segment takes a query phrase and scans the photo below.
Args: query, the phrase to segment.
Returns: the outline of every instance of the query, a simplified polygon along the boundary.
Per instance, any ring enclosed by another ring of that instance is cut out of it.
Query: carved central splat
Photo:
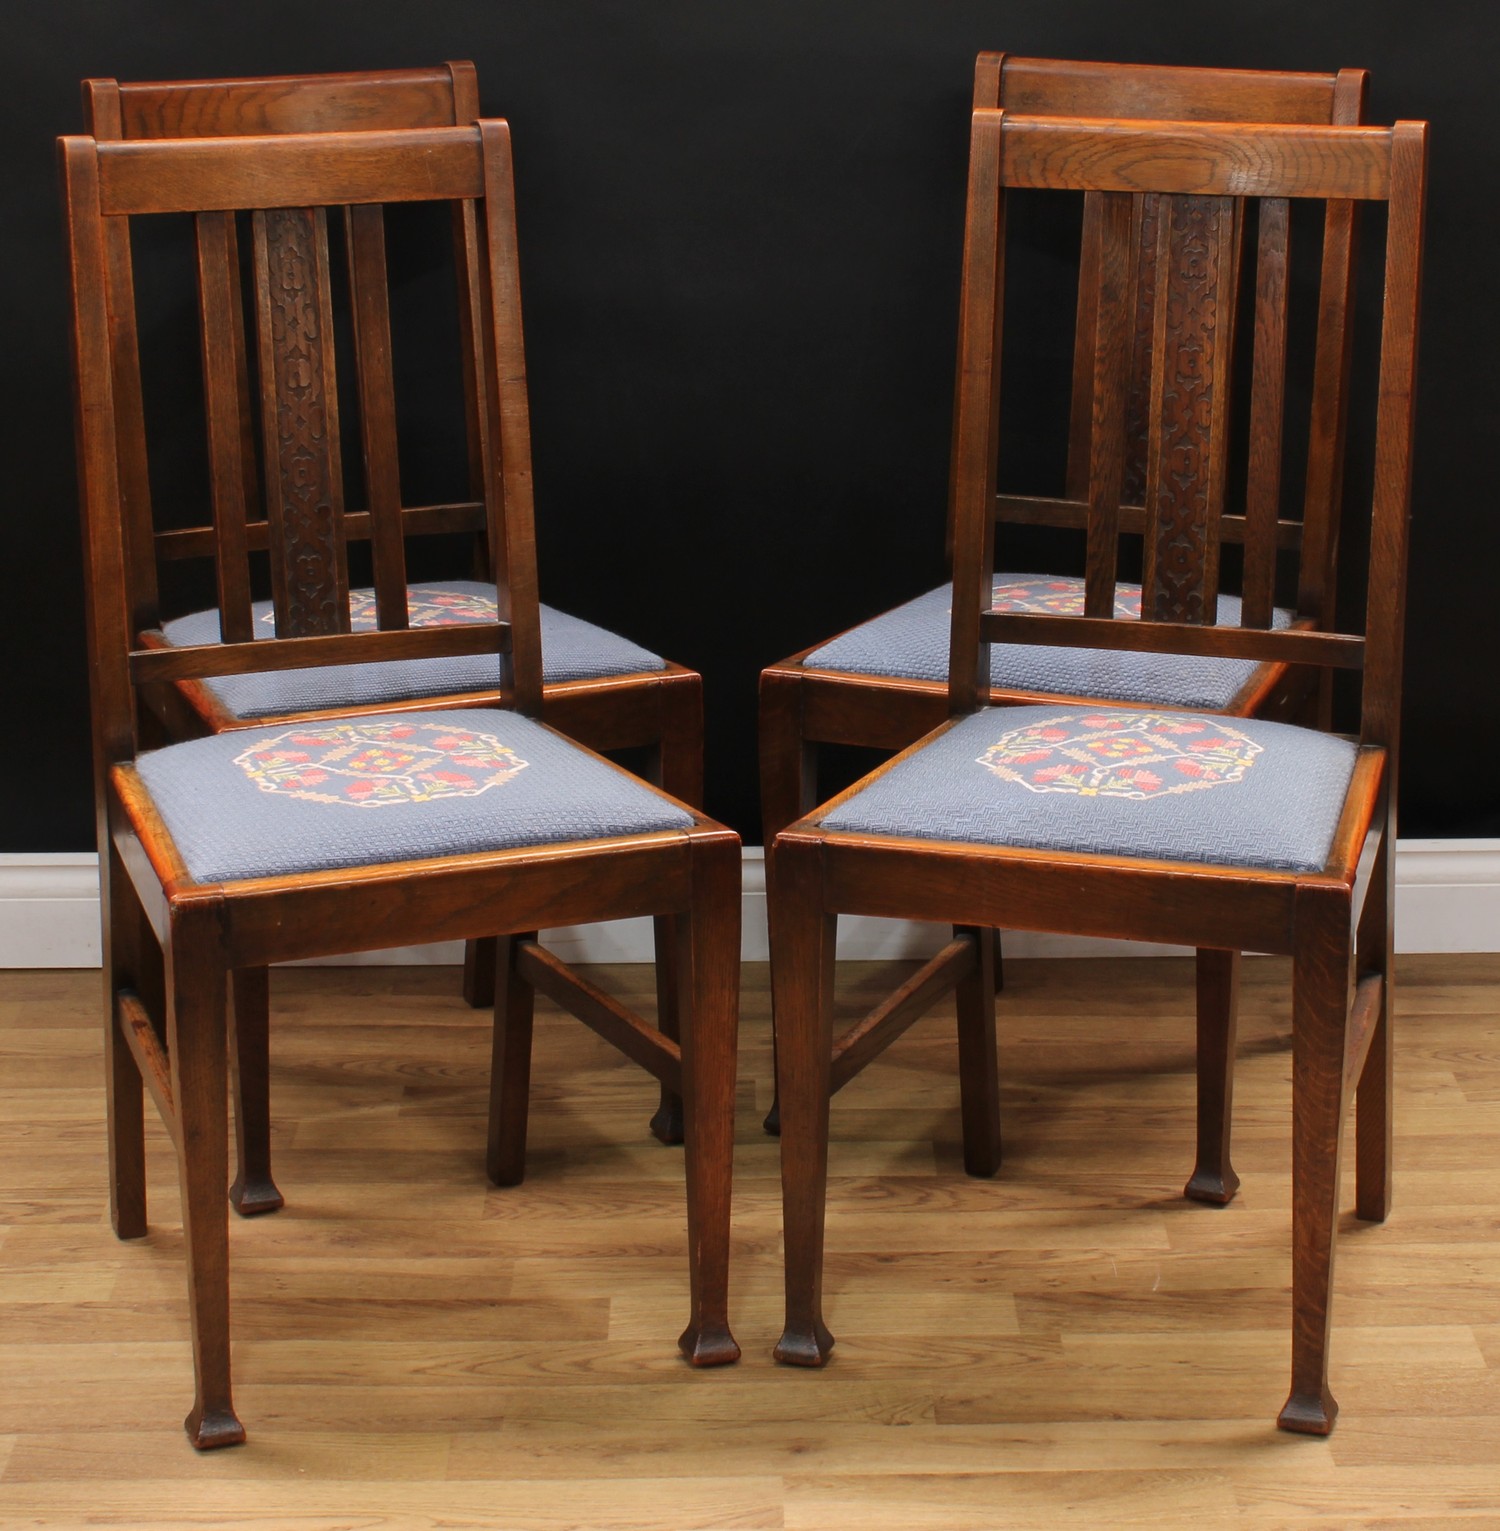
[[[325,215],[322,210],[274,209],[255,214],[255,256],[265,420],[266,478],[277,636],[309,636],[349,631],[349,611]]]
[[[1213,624],[1216,617],[1220,515],[1223,501],[1228,381],[1230,304],[1219,299],[1232,292],[1233,208],[1228,198],[1174,196],[1161,199],[1155,327],[1152,350],[1149,454],[1146,485],[1145,614],[1149,619]]]

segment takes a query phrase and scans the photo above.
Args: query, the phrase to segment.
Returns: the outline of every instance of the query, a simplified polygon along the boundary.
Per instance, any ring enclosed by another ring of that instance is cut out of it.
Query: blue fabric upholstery
[[[1326,864],[1356,759],[1355,745],[1327,734],[1272,722],[1152,709],[1053,704],[984,709],[967,717],[824,817],[826,829],[1001,846],[1300,871],[1319,870]]]
[[[467,709],[339,719],[236,730],[142,754],[137,769],[194,879],[204,882],[228,881],[690,827],[692,817],[632,778],[530,719],[507,710]]]
[[[214,678],[202,682],[234,718],[253,718],[357,706],[378,706],[399,701],[496,689],[500,677],[495,656],[478,655],[429,660],[406,660]],[[601,627],[542,605],[541,626],[544,683],[664,671],[665,659]],[[495,620],[494,585],[473,581],[442,581],[410,587],[408,608],[413,627]],[[182,646],[220,641],[218,611],[210,609],[165,623],[162,629],[170,642]],[[351,592],[351,626],[354,631],[374,629],[373,591]],[[253,610],[258,636],[274,636],[271,602],[257,602]]]
[[[1225,709],[1258,667],[1255,661],[1019,644],[991,645],[991,684],[1015,690],[1211,709]],[[840,672],[943,682],[948,678],[952,586],[947,584],[857,626],[807,655],[806,666]],[[995,575],[995,609],[1081,616],[1085,582],[1072,577],[1019,574]],[[1140,586],[1117,585],[1116,612],[1123,617],[1140,615]],[[1237,597],[1220,596],[1218,621],[1237,625],[1241,606]],[[1278,608],[1272,620],[1276,628],[1289,626],[1293,614]]]

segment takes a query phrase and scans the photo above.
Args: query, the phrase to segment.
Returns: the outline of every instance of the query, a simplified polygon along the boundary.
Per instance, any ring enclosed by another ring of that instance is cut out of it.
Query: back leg
[[[1241,959],[1240,952],[1201,948],[1196,953],[1197,1041],[1197,1162],[1183,1194],[1190,1199],[1223,1206],[1231,1201],[1241,1181],[1229,1161]]]
[[[230,1057],[238,1167],[229,1195],[231,1203],[243,1217],[274,1211],[284,1205],[284,1199],[272,1178],[270,1160],[269,1061],[269,970],[263,967],[231,972],[233,1048]]]

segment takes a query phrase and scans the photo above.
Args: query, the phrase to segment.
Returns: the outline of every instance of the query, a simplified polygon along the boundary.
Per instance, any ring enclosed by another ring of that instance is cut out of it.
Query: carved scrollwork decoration
[[[1233,247],[1232,212],[1228,199],[1176,196],[1164,199],[1157,265],[1157,305],[1152,364],[1150,455],[1147,475],[1146,612],[1154,620],[1214,623],[1218,574],[1218,519],[1222,508],[1229,307]]]
[[[262,390],[265,401],[266,484],[271,536],[273,594],[278,636],[313,636],[349,630],[348,583],[343,534],[342,471],[339,450],[325,215],[320,209],[273,209],[255,214],[256,279],[259,302]]]

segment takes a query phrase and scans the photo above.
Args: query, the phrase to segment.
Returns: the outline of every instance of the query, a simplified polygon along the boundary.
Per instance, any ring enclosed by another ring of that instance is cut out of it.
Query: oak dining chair
[[[100,142],[343,131],[388,131],[468,124],[479,117],[479,88],[473,63],[453,60],[440,66],[342,73],[140,82],[93,79],[82,82],[85,126]],[[703,794],[703,709],[701,676],[601,627],[542,603],[543,717],[582,743],[603,751],[644,751],[646,774],[678,799],[701,807]],[[312,671],[186,679],[146,691],[155,725],[179,739],[269,722],[388,708],[489,704],[496,694],[486,660],[479,655],[343,669],[333,678]],[[482,379],[466,366],[463,380],[470,500],[407,508],[407,523],[432,535],[470,534],[468,578],[420,580],[409,590],[408,618],[416,627],[492,619],[483,511],[476,480],[486,422]],[[236,1180],[234,1202],[243,1215],[274,1210],[284,1203],[270,1172],[268,1133],[269,974],[260,969],[237,972],[231,982],[237,1014],[245,1162]],[[140,526],[141,559],[155,549],[157,575],[142,571],[140,622],[174,643],[212,642],[220,630],[215,609],[188,611],[160,621],[159,581],[196,554],[192,526],[151,531],[152,485],[146,462],[128,440],[121,467]],[[452,217],[462,327],[478,323],[473,282],[477,234],[471,208],[461,204]],[[141,412],[140,343],[132,313],[119,317],[117,392],[129,420]],[[465,942],[463,988],[470,1004],[483,1009],[494,1002],[496,940],[488,937]],[[659,1026],[669,1038],[678,1035],[670,922],[656,921]],[[665,1143],[681,1142],[681,1102],[664,1087],[650,1129]],[[247,453],[247,535],[253,548],[264,535],[264,509],[252,454]],[[363,441],[366,482],[378,492],[401,493],[380,461],[380,441]],[[254,435],[249,353],[241,344],[240,410],[247,443]],[[387,256],[350,225],[349,243],[366,269],[381,273]],[[358,587],[353,594],[355,624],[369,622],[375,589]],[[357,514],[349,518],[350,539],[370,540]],[[226,236],[239,263],[238,236],[232,228]],[[187,521],[202,522],[202,508],[187,507]]]
[[[122,1239],[146,1233],[143,1092],[150,1092],[177,1150],[197,1392],[186,1429],[199,1448],[243,1439],[231,1397],[228,1310],[227,975],[282,961],[502,933],[485,1167],[498,1185],[523,1176],[534,991],[543,990],[684,1099],[690,1319],[679,1345],[697,1365],[734,1361],[726,1304],[739,911],[738,837],[545,722],[529,435],[508,127],[500,121],[442,128],[140,141],[68,137],[60,145],[68,234],[105,949],[105,1020],[112,1222]],[[474,487],[491,557],[490,619],[421,626],[405,576],[407,540],[433,518],[399,499],[399,421],[380,248],[391,207],[457,204],[465,229],[457,286],[475,321],[450,327],[482,389]],[[144,692],[189,681],[296,674],[336,685],[341,667],[477,658],[490,668],[483,698],[263,721],[143,749]],[[537,944],[538,928],[638,916],[669,922],[684,1013],[679,1041],[664,1036]],[[142,493],[148,440],[166,456],[196,446],[206,465],[211,524],[162,534],[212,568],[221,632],[171,644],[158,624],[150,518]],[[142,407],[131,324],[144,284],[194,269],[201,322],[201,411]],[[352,399],[370,467],[368,509],[345,511],[337,420]],[[332,323],[330,238],[344,215],[352,258],[353,336]],[[192,263],[148,265],[132,236],[152,222],[191,234]],[[350,541],[369,538],[376,575],[369,602],[350,589]],[[266,519],[249,516],[253,485],[266,487]]]
[[[944,961],[957,981],[966,1163],[971,1171],[999,1164],[1000,1128],[992,1017],[978,1004],[996,927],[1289,954],[1292,959],[1292,1390],[1278,1422],[1293,1431],[1327,1433],[1337,1411],[1328,1383],[1329,1319],[1343,1115],[1357,1087],[1356,1215],[1382,1221],[1390,1208],[1392,876],[1415,361],[1425,176],[1426,124],[1403,122],[1391,129],[1045,118],[982,108],[973,115],[960,343],[953,582],[946,723],[781,833],[773,844],[770,915],[781,1100],[788,1306],[780,1360],[819,1366],[834,1344],[820,1310],[830,1095],[854,1055],[868,1056],[907,1015],[921,974],[874,1017],[835,1043],[830,1002],[839,914],[921,919],[955,927]],[[1002,313],[1017,297],[1005,278],[1006,208],[1014,190],[1098,196],[1099,303],[1093,367],[1094,424],[1082,504],[1088,558],[1080,613],[1012,611],[993,594]],[[1331,531],[1280,516],[1286,420],[1316,394],[1298,374],[1322,364],[1286,344],[1292,297],[1323,303],[1290,280],[1286,234],[1300,204],[1341,206],[1352,200],[1383,205],[1387,221],[1369,501],[1360,518],[1370,537],[1364,622],[1338,631],[1300,601],[1289,626],[1274,621],[1278,558],[1329,569]],[[1074,646],[1140,657],[1163,654],[1356,672],[1361,681],[1358,737],[1344,738],[1321,727],[1166,705],[1143,698],[992,705],[992,645]],[[1136,198],[1160,197],[1143,508],[1126,512],[1123,420],[1129,395]],[[1235,281],[1237,231],[1253,223],[1255,319],[1248,422],[1241,428],[1230,405],[1220,297]],[[1119,532],[1135,522],[1145,541],[1141,607],[1120,610]],[[1226,514],[1225,458],[1244,429],[1243,513]],[[1237,607],[1222,604],[1233,563],[1219,555],[1232,535],[1244,541]]]
[[[760,683],[759,747],[764,842],[815,805],[822,743],[898,751],[947,717],[947,584],[764,669]],[[1364,110],[1368,74],[1359,68],[1324,74],[1065,61],[986,52],[976,59],[973,108],[1105,119],[1155,118],[1299,124],[1358,123]],[[1143,701],[1272,718],[1296,717],[1327,697],[1308,697],[1309,673],[1281,662],[998,645],[991,650],[990,698],[993,703],[1025,703],[1055,697]],[[1344,447],[1345,396],[1350,360],[1347,312],[1354,281],[1356,205],[1347,199],[1330,203],[1326,214],[1310,453],[1306,465],[1303,517],[1310,545],[1298,592],[1298,609],[1326,624],[1333,620],[1333,569]],[[1100,262],[1102,196],[1085,192],[1062,497],[997,495],[994,514],[1010,524],[1073,529],[1083,527],[1090,455],[1097,426],[1094,369],[1103,296]],[[1239,953],[1205,948],[1196,955],[1199,1145],[1185,1195],[1222,1205],[1233,1198],[1239,1181],[1230,1159],[1230,1123],[1237,1016]],[[1156,274],[1160,198],[1145,192],[1133,198],[1129,287],[1113,300],[1131,305],[1126,408],[1119,420],[1125,464],[1119,529],[1135,535],[1143,525],[1150,363],[1160,308]],[[1063,613],[1081,611],[1085,584],[1077,577],[1000,571],[993,578],[998,610]],[[977,1007],[988,1005],[1001,979],[999,933],[994,959],[975,976]],[[926,1004],[953,988],[954,973],[940,965],[927,976]],[[1117,597],[1124,613],[1138,609],[1140,586],[1121,580]],[[1235,280],[1221,330],[1221,345],[1232,350]],[[951,549],[957,442],[954,436],[947,539]],[[1223,597],[1223,619],[1235,619],[1235,597]],[[779,1112],[774,1103],[765,1125],[776,1132]],[[839,1087],[861,1066],[855,1053]],[[1236,273],[1242,233],[1232,232]]]

